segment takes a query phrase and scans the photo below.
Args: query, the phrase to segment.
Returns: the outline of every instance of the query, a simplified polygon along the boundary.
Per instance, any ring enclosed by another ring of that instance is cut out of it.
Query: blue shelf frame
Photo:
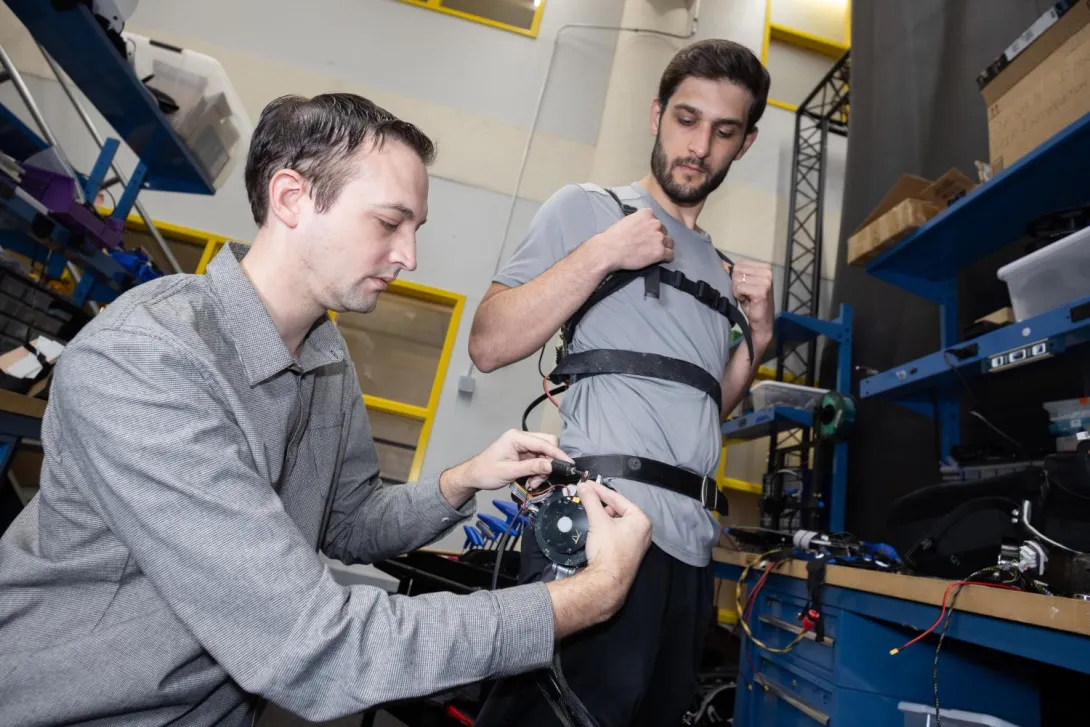
[[[1090,114],[1085,115],[987,182],[979,186],[866,266],[867,273],[940,305],[940,351],[862,381],[860,397],[884,396],[915,412],[938,420],[943,458],[960,442],[960,391],[953,372],[982,371],[984,362],[992,355],[1032,341],[1047,339],[1050,353],[1059,353],[1086,340],[1084,327],[1071,320],[1071,309],[1079,307],[1077,302],[970,341],[959,342],[957,276],[966,266],[1022,238],[1028,223],[1041,215],[1090,202],[1090,175],[1085,174],[1085,160],[1090,157]],[[964,353],[976,342],[980,352],[973,355]],[[1020,332],[1028,326],[1033,333],[1022,336]]]
[[[55,10],[50,0],[4,0],[38,43],[42,45],[142,161],[148,170],[142,186],[147,189],[210,195],[215,193],[212,181],[173,129],[151,94],[136,75],[132,67],[111,43],[87,6],[77,3],[71,10]]]
[[[25,224],[25,229],[0,229],[0,245],[32,260],[43,262],[51,277],[59,277],[68,261],[74,262],[84,273],[71,298],[73,303],[80,307],[89,301],[104,303],[111,302],[135,282],[130,274],[115,260],[100,248],[89,250],[79,244],[79,236],[73,236],[65,227],[32,201],[24,198],[21,189],[11,187],[16,192],[10,196],[0,193],[0,208]],[[0,174],[0,187],[10,187],[7,178]],[[39,234],[42,229],[46,234]]]
[[[1027,223],[1037,217],[1064,208],[1085,204],[1090,198],[1090,175],[1085,174],[1086,159],[1090,158],[1090,114],[1087,114],[962,198],[866,266],[866,272],[940,305],[956,294],[956,274],[967,266],[1019,239],[1023,234]],[[943,346],[953,345],[953,338],[944,338]]]
[[[786,428],[805,427],[812,427],[812,413],[804,410],[777,406],[771,406],[739,417],[728,420],[722,426],[722,433],[725,439],[733,441],[747,441],[769,436],[772,431],[774,425],[781,431]]]
[[[776,337],[781,350],[824,336],[838,346],[837,369],[835,390],[846,395],[851,393],[852,375],[851,359],[853,316],[852,306],[842,303],[837,318],[830,321],[788,312],[780,313],[776,319]],[[723,439],[730,441],[746,441],[772,435],[788,427],[810,428],[813,424],[813,412],[781,406],[772,406],[725,421],[721,428]],[[841,439],[834,444],[829,492],[827,494],[828,529],[837,532],[843,531],[846,512],[848,441]]]

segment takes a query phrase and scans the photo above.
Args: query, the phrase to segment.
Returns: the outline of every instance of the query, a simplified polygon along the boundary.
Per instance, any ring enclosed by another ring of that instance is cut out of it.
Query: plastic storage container
[[[1049,415],[1051,421],[1055,422],[1070,418],[1085,416],[1085,412],[1090,412],[1090,397],[1083,397],[1044,403],[1043,407]]]
[[[1016,320],[1021,321],[1043,313],[1075,300],[1090,296],[1090,226],[999,269],[998,278],[1007,284]]]
[[[173,47],[126,31],[123,37],[131,43],[131,61],[138,78],[148,78],[146,85],[168,96],[179,108],[167,116],[173,128],[219,190],[240,160],[245,158],[253,126],[239,96],[220,63],[214,58],[191,50]]]
[[[1013,723],[991,716],[977,713],[948,709],[941,709],[942,724],[946,727],[976,727],[980,726],[995,727],[1019,727]],[[898,710],[904,713],[904,727],[933,727],[937,724],[934,706],[904,702],[898,704]]]
[[[773,405],[805,410],[813,410],[817,405],[820,399],[829,390],[774,381],[762,381],[751,388],[750,393],[752,398],[754,410],[759,410]]]

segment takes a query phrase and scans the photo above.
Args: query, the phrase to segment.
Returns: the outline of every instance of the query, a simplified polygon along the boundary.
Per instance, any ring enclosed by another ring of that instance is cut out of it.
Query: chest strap
[[[565,382],[574,383],[581,378],[605,374],[633,375],[666,380],[687,385],[706,393],[714,402],[722,402],[721,382],[698,365],[682,360],[656,354],[607,349],[598,349],[563,356],[550,374],[548,379],[555,384]]]
[[[605,374],[628,374],[668,380],[694,387],[710,396],[718,407],[721,403],[721,385],[719,379],[695,364],[661,355],[618,350],[600,349],[573,354],[568,352],[577,328],[587,312],[601,301],[636,280],[643,279],[646,297],[658,298],[663,284],[686,293],[726,318],[731,325],[739,327],[752,362],[754,357],[751,330],[745,317],[731,300],[705,281],[690,280],[682,271],[665,268],[661,265],[653,265],[637,270],[618,271],[607,276],[561,328],[562,345],[558,352],[557,364],[548,379],[557,384],[564,382],[573,383],[581,377]],[[612,190],[606,189],[625,215],[633,213],[635,208],[622,202]],[[716,248],[716,252],[725,263],[734,265],[729,258]]]
[[[725,515],[729,514],[727,497],[719,491],[715,475],[702,476],[685,469],[648,458],[626,455],[600,455],[575,458],[574,462],[579,473],[587,472],[593,477],[600,475],[604,478],[617,478],[637,481],[688,496],[700,502],[705,508]]]

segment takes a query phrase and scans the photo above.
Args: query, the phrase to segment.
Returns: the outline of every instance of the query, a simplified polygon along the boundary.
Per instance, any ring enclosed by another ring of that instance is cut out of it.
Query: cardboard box
[[[1020,52],[981,89],[987,107],[991,164],[994,172],[999,172],[1090,111],[1090,0],[1079,0]]]
[[[848,241],[848,262],[853,265],[863,265],[913,232],[952,203],[976,186],[969,178],[957,169],[951,169],[934,182],[914,175],[903,175]]]

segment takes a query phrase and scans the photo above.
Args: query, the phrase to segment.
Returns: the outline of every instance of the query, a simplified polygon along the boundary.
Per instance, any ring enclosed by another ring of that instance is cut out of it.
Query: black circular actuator
[[[589,526],[585,510],[577,498],[566,496],[558,493],[545,502],[540,508],[534,519],[535,538],[541,550],[549,559],[558,564],[569,567],[577,567],[586,563],[585,547]]]

